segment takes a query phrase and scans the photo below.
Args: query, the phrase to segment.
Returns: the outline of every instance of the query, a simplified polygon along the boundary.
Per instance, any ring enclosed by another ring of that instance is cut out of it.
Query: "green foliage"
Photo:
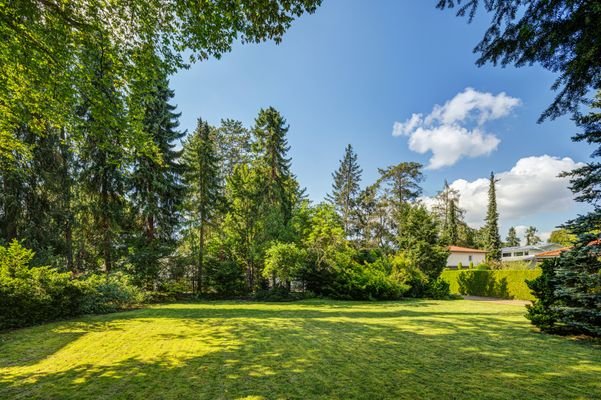
[[[124,275],[95,275],[75,280],[70,273],[62,273],[51,267],[31,267],[30,263],[34,256],[33,251],[23,248],[18,242],[14,241],[7,247],[0,246],[0,304],[0,329],[25,326],[86,313],[101,313],[115,311],[139,303],[143,300],[140,291],[129,283],[129,279]]]
[[[328,200],[335,205],[337,211],[341,217],[343,228],[347,236],[351,237],[357,234],[359,229],[357,225],[358,211],[358,205],[360,190],[360,184],[362,171],[357,160],[357,155],[349,143],[345,149],[344,157],[340,162],[340,166],[332,175],[334,181],[332,185],[332,193],[328,195]]]
[[[320,3],[320,0],[277,0],[264,2],[219,0],[214,2],[149,2],[143,1],[119,2],[115,4],[90,2],[82,0],[56,3],[41,0],[5,3],[1,17],[0,34],[4,39],[0,44],[0,68],[3,72],[3,89],[0,93],[0,103],[4,105],[0,119],[0,163],[9,164],[14,162],[16,152],[24,153],[28,147],[13,135],[15,128],[26,122],[40,132],[48,125],[65,128],[70,132],[78,123],[72,112],[79,106],[79,99],[85,98],[107,111],[105,121],[117,121],[120,117],[112,115],[109,111],[113,105],[109,99],[88,85],[98,72],[85,65],[86,51],[90,49],[102,50],[104,60],[110,60],[114,70],[112,79],[126,96],[136,82],[152,75],[158,66],[140,55],[140,50],[152,42],[156,47],[164,68],[170,72],[187,65],[183,53],[193,62],[229,52],[235,40],[254,43],[269,40],[279,43],[294,19],[307,12],[312,14]],[[149,142],[141,130],[133,128],[125,134],[130,142]],[[134,107],[123,121],[124,125],[136,127],[140,116]]]
[[[560,228],[562,229],[557,229],[552,231],[548,240],[548,243],[554,243],[559,244],[565,247],[570,247],[574,245],[577,241],[577,236],[566,229]]]
[[[465,211],[458,206],[460,195],[458,190],[451,188],[446,180],[445,180],[443,189],[436,194],[435,203],[432,210],[437,219],[439,224],[441,241],[449,245],[463,245],[472,246],[464,242],[471,242],[468,237],[469,233],[469,227],[463,222],[463,218]]]
[[[482,270],[476,269],[472,270],[457,271],[455,270],[445,270],[440,277],[449,283],[451,293],[458,294],[525,300],[533,300],[534,298],[525,281],[531,280],[541,275],[541,269],[527,270]]]
[[[559,260],[557,259],[546,259],[541,265],[541,275],[531,280],[526,281],[527,285],[535,298],[531,305],[527,305],[527,312],[526,317],[535,325],[545,332],[556,332],[562,330],[557,325],[559,318],[559,313],[552,308],[558,299],[555,295],[556,284],[555,273]]]
[[[144,297],[140,289],[133,285],[130,278],[126,275],[120,272],[110,274],[92,274],[84,277],[77,282],[83,294],[80,301],[79,308],[79,313],[90,314],[97,314],[115,312],[143,302]]]
[[[579,106],[587,102],[586,97],[591,90],[601,89],[601,66],[599,62],[601,51],[600,37],[601,17],[598,2],[586,0],[534,0],[530,1],[514,0],[496,1],[482,0],[439,0],[437,7],[441,9],[459,6],[457,15],[462,16],[468,15],[470,22],[474,17],[478,6],[482,5],[486,11],[492,13],[491,23],[482,40],[474,50],[481,55],[476,63],[481,66],[487,63],[506,65],[513,64],[518,67],[540,63],[544,68],[559,74],[551,89],[561,89],[553,102],[541,116],[539,122],[547,118],[556,118],[568,112],[576,112]]]
[[[219,169],[219,161],[215,139],[211,128],[206,121],[198,119],[196,131],[185,141],[182,161],[185,168],[183,177],[187,186],[187,195],[184,203],[186,212],[187,234],[191,242],[196,269],[195,273],[196,291],[202,293],[205,288],[205,273],[206,243],[209,228],[216,226],[216,218],[222,208],[223,196],[222,185]]]
[[[262,273],[265,278],[277,280],[280,286],[285,283],[289,285],[290,281],[298,277],[306,262],[307,254],[305,250],[299,248],[295,243],[286,243],[276,242],[269,247],[266,252],[265,262],[265,266]]]
[[[438,226],[436,221],[423,205],[413,205],[408,207],[405,215],[399,224],[399,232],[397,240],[399,248],[409,260],[410,263],[425,273],[429,280],[436,280],[444,268],[448,257],[448,251],[447,247],[440,244],[438,240]]]
[[[533,226],[529,226],[526,230],[525,234],[526,244],[527,246],[540,244],[541,240],[540,238],[536,233],[538,232],[537,228]]]
[[[427,286],[426,293],[425,292],[426,297],[434,299],[447,299],[451,297],[450,288],[450,284],[442,278],[437,279],[429,282]]]
[[[504,246],[509,247],[515,247],[520,246],[520,240],[517,235],[516,229],[513,226],[509,228],[508,234],[505,241]]]
[[[484,228],[485,238],[485,248],[487,252],[486,258],[488,262],[500,261],[501,257],[501,247],[502,245],[498,228],[498,223],[499,215],[497,210],[496,191],[495,184],[499,180],[495,179],[494,173],[491,172],[489,181],[488,200],[488,205],[486,219],[486,224]]]

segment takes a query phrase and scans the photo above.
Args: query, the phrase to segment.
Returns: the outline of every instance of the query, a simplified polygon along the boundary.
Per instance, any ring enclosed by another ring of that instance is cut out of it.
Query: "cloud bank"
[[[568,188],[568,178],[557,177],[561,172],[571,170],[583,165],[568,157],[562,158],[544,155],[542,156],[533,156],[520,159],[510,170],[496,174],[499,181],[496,185],[498,210],[502,221],[534,216],[534,214],[566,211],[575,206],[572,193]],[[466,222],[472,226],[483,226],[488,202],[488,191],[489,181],[486,176],[472,181],[461,179],[456,180],[449,185],[460,192],[460,207],[466,210]],[[433,198],[425,198],[424,203],[429,204],[433,203]]]
[[[430,114],[426,115],[415,113],[404,122],[394,122],[392,135],[397,136],[407,136],[410,150],[422,154],[432,152],[428,168],[435,169],[453,165],[462,158],[487,155],[496,149],[501,140],[496,135],[484,131],[483,126],[486,122],[508,116],[514,108],[520,104],[520,100],[512,97],[502,92],[497,95],[477,91],[468,87],[441,106],[436,104]]]

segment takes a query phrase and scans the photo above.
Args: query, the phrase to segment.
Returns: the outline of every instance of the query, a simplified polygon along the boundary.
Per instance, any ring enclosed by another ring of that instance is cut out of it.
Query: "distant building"
[[[474,266],[481,264],[485,261],[486,251],[477,249],[468,248],[457,246],[449,246],[448,249],[450,253],[448,257],[446,266],[449,268],[457,268],[460,262],[463,267],[467,268],[472,262]]]
[[[560,254],[571,249],[571,247],[562,247],[557,249],[551,250],[545,252],[539,253],[535,256],[535,261],[537,262],[541,262],[545,260],[546,259],[556,258],[560,256]]]
[[[521,261],[532,262],[532,263],[536,262],[537,255],[550,252],[564,248],[560,244],[550,243],[549,244],[531,245],[527,246],[507,247],[501,249],[501,261],[504,262]]]

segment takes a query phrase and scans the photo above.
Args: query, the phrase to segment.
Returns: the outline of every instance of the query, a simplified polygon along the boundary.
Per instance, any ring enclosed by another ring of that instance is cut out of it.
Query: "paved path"
[[[531,301],[525,300],[514,300],[495,298],[488,297],[472,296],[462,296],[466,300],[480,301],[491,302],[497,304],[513,305],[524,306],[531,303]]]

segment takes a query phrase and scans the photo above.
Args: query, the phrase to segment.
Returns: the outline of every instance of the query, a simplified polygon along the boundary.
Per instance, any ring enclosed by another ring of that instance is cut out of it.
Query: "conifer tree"
[[[541,240],[539,236],[537,236],[537,228],[533,226],[529,226],[531,227],[528,227],[525,233],[525,237],[526,243],[527,246],[540,244]]]
[[[352,145],[348,143],[343,158],[340,162],[340,166],[332,175],[334,181],[332,185],[332,193],[328,196],[328,200],[334,205],[342,220],[344,230],[347,237],[352,236],[357,234],[357,215],[358,199],[360,192],[360,183],[362,171],[357,160],[357,155],[353,150]]]
[[[448,244],[454,245],[458,245],[460,241],[459,234],[460,226],[463,222],[464,211],[458,205],[460,196],[458,190],[451,188],[447,181],[445,180],[443,189],[436,195],[436,202],[433,207],[433,212],[439,221],[441,241]],[[466,233],[468,232],[464,229]]]
[[[123,231],[128,222],[125,214],[126,170],[128,164],[129,148],[126,138],[127,126],[125,120],[126,109],[123,95],[118,89],[116,79],[113,74],[114,64],[103,55],[104,47],[111,47],[106,43],[102,43],[101,48],[89,46],[83,54],[83,64],[95,71],[94,77],[85,91],[95,93],[94,97],[100,97],[104,101],[96,103],[85,97],[79,108],[80,122],[77,132],[80,139],[79,152],[80,173],[78,179],[81,183],[78,208],[83,219],[78,222],[80,229],[80,246],[86,247],[90,246],[96,258],[101,258],[104,272],[110,272],[118,258],[117,248],[123,249],[123,246],[117,246],[121,240]]]
[[[489,179],[488,202],[485,230],[485,248],[487,252],[487,261],[492,262],[500,261],[501,257],[501,241],[498,228],[498,221],[499,215],[497,210],[496,193],[495,185],[497,181],[492,171]]]
[[[218,158],[216,146],[209,124],[205,121],[198,119],[196,131],[184,142],[183,165],[185,166],[184,177],[187,187],[187,193],[185,204],[189,233],[193,238],[197,235],[197,239],[193,239],[196,265],[196,290],[200,293],[204,292],[205,259],[206,241],[209,228],[214,226],[215,219],[222,207],[222,192]]]
[[[134,157],[131,178],[131,193],[132,205],[136,220],[135,248],[134,261],[138,278],[147,281],[157,278],[159,268],[158,263],[160,258],[168,255],[173,251],[175,244],[175,233],[178,228],[184,191],[182,180],[182,167],[179,162],[182,150],[176,150],[177,141],[183,137],[184,133],[177,130],[180,113],[175,113],[175,106],[169,104],[175,93],[170,89],[166,75],[159,70],[152,86],[140,98],[144,111],[143,128],[158,150],[159,154],[153,156],[140,152]]]
[[[257,166],[263,170],[265,189],[265,199],[274,209],[281,212],[284,225],[290,219],[293,203],[290,187],[292,175],[290,169],[290,158],[286,157],[290,147],[287,141],[286,135],[289,129],[283,116],[273,107],[261,109],[255,121],[253,132],[256,140],[254,144]]]
[[[507,237],[506,238],[505,242],[505,246],[510,247],[516,247],[520,245],[520,240],[517,235],[516,229],[513,226],[509,228]]]

